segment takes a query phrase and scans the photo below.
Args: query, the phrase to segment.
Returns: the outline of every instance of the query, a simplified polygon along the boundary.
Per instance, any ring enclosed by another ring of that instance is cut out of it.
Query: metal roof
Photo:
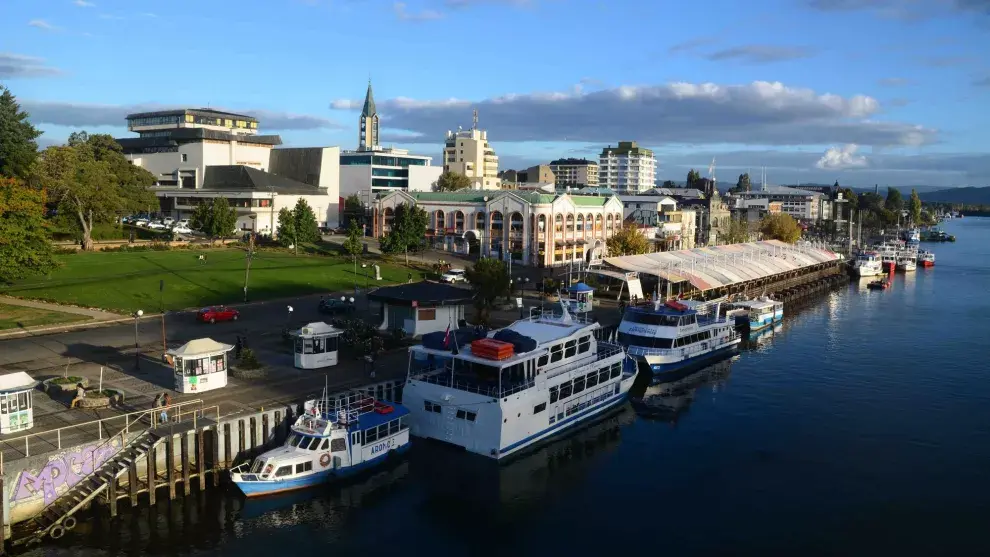
[[[672,282],[688,282],[698,290],[703,291],[758,279],[831,261],[838,261],[842,257],[830,250],[808,244],[792,245],[776,240],[637,255],[606,258],[606,263],[621,270],[653,275]]]

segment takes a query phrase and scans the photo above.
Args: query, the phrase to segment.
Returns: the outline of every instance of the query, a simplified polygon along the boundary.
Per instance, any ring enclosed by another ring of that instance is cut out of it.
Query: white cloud
[[[422,10],[418,12],[411,12],[407,9],[407,5],[403,2],[395,2],[393,5],[393,11],[398,19],[406,21],[429,21],[443,18],[443,14],[435,10]]]
[[[865,155],[857,155],[860,146],[854,144],[848,144],[840,148],[833,147],[828,149],[818,161],[815,166],[820,169],[829,169],[842,170],[854,168],[862,168],[868,166],[868,161]]]
[[[45,65],[44,60],[40,58],[12,53],[6,53],[0,52],[0,79],[40,77],[54,76],[63,73],[59,69]]]
[[[89,8],[90,7],[95,7],[96,5],[95,3],[89,2],[85,0],[74,0],[73,4],[79,7]]]
[[[40,19],[35,19],[28,22],[28,25],[45,31],[55,31],[59,30],[59,28],[44,20]]]
[[[495,141],[571,141],[605,143],[634,138],[644,144],[697,143],[730,143],[756,145],[811,145],[855,143],[861,145],[922,145],[935,141],[936,131],[926,127],[904,123],[871,120],[882,111],[879,101],[869,96],[858,95],[846,97],[787,86],[781,83],[758,81],[743,85],[681,82],[650,86],[620,86],[601,90],[514,94],[475,101],[453,98],[437,100],[419,100],[400,98],[378,101],[377,106],[386,127],[418,133],[422,143],[440,142],[446,131],[471,122],[471,110],[478,109],[482,125]],[[333,109],[358,110],[364,103],[354,100],[338,100],[331,103]]]

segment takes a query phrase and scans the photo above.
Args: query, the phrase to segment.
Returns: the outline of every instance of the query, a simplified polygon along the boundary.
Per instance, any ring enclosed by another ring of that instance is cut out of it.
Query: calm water
[[[213,555],[362,554],[384,550],[417,555],[580,555],[631,550],[670,555],[990,555],[990,381],[990,219],[965,218],[944,226],[960,240],[954,244],[927,244],[937,255],[937,267],[896,278],[892,290],[869,293],[862,282],[792,310],[779,330],[762,336],[737,358],[679,382],[636,391],[642,401],[568,439],[501,468],[471,456],[421,444],[398,466],[350,486],[255,503],[212,492],[189,502],[121,518],[117,524],[87,531],[85,524],[56,544],[33,550],[32,555]]]

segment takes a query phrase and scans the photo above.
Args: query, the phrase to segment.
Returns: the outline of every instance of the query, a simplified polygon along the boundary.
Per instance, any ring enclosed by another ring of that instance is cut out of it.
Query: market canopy
[[[700,291],[723,287],[771,276],[841,259],[840,255],[822,247],[810,244],[791,245],[777,240],[765,241],[635,255],[608,258],[604,261],[609,265],[625,271],[657,276],[670,282],[688,282]]]
[[[176,349],[170,350],[166,353],[173,356],[183,358],[209,355],[228,352],[234,348],[234,346],[217,342],[209,338],[202,338],[193,340]]]

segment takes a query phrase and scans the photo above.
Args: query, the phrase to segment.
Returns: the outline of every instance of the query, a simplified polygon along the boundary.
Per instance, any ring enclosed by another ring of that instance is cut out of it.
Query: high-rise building
[[[551,161],[548,165],[556,178],[556,185],[563,187],[583,187],[587,186],[594,187],[599,185],[599,167],[598,163],[585,159],[568,158]]]
[[[618,193],[636,193],[646,191],[655,187],[656,159],[652,150],[639,147],[635,141],[624,142],[620,141],[617,147],[608,146],[604,148],[600,156],[599,169],[599,186],[610,188]]]
[[[501,180],[498,176],[498,158],[488,142],[486,131],[477,129],[478,119],[475,110],[473,127],[469,130],[448,131],[446,137],[443,157],[444,163],[444,171],[462,174],[466,176],[471,180],[473,189],[500,189]]]

